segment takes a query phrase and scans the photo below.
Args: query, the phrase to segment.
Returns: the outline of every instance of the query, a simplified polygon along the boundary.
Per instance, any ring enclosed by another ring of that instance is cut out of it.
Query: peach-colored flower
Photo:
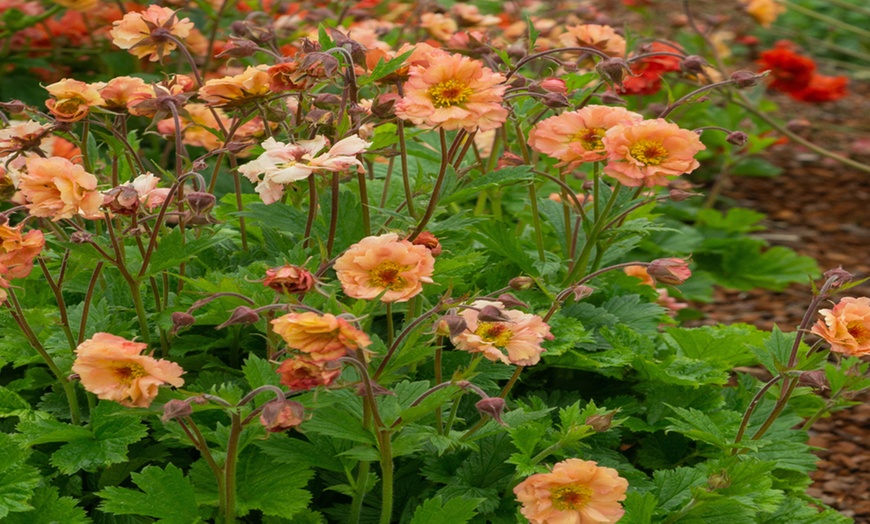
[[[379,296],[382,302],[404,302],[421,292],[423,283],[433,283],[431,276],[434,270],[434,259],[429,249],[421,245],[415,245],[406,240],[399,240],[398,235],[394,233],[367,237],[350,247],[335,261],[334,268],[345,292],[350,297],[362,299],[373,299]]]
[[[162,359],[158,360],[140,353],[147,348],[147,344],[134,342],[108,333],[96,333],[93,337],[79,345],[76,351],[76,359],[71,370],[80,376],[80,380],[84,388],[101,399],[114,401],[128,407],[148,407],[157,395],[159,386],[166,383],[179,388],[185,383],[181,377],[184,371],[178,364]]]
[[[185,105],[185,113],[178,116],[183,130],[182,139],[185,145],[201,147],[211,150],[217,149],[222,146],[222,142],[212,131],[219,131],[220,127],[215,116],[216,114],[226,128],[230,121],[220,108],[211,109],[205,104],[190,103]],[[157,129],[162,135],[175,136],[175,121],[173,117],[158,121]]]
[[[304,408],[301,403],[284,399],[271,401],[264,406],[260,418],[260,422],[268,432],[282,432],[297,426],[303,422],[304,418]]]
[[[298,61],[288,61],[271,66],[266,71],[269,77],[269,89],[274,92],[293,91],[302,91],[314,85],[315,81],[306,75],[305,72],[300,70]],[[380,53],[385,53],[381,50]]]
[[[748,14],[758,23],[763,27],[767,28],[777,19],[780,14],[786,12],[786,7],[773,0],[739,0]]]
[[[668,290],[663,288],[657,288],[655,279],[650,274],[645,266],[637,265],[633,265],[622,268],[626,274],[640,279],[642,284],[647,285],[654,288],[658,295],[656,303],[668,310],[668,313],[672,315],[680,310],[690,307],[687,303],[681,302],[675,298],[670,296]],[[691,275],[690,271],[686,278]],[[688,271],[687,267],[684,271]]]
[[[632,276],[640,279],[642,284],[648,285],[655,288],[655,280],[649,274],[645,266],[637,265],[633,265],[631,266],[626,266],[623,270],[628,276]]]
[[[187,17],[178,21],[175,10],[156,5],[150,5],[144,12],[129,12],[120,20],[114,22],[110,35],[114,44],[120,48],[127,50],[136,57],[143,58],[150,55],[149,60],[153,62],[161,60],[165,54],[177,48],[177,44],[174,39],[182,40],[188,37],[194,25]]]
[[[79,121],[87,115],[91,107],[102,105],[104,101],[95,87],[80,81],[69,79],[63,79],[45,88],[53,98],[45,101],[46,106],[58,121],[67,122]]]
[[[135,93],[154,91],[142,78],[123,76],[113,78],[104,86],[100,90],[100,94],[104,102],[102,106],[114,111],[126,111],[128,102]]]
[[[831,351],[857,357],[870,355],[870,298],[864,297],[857,298],[849,297],[844,297],[831,309],[823,309],[819,311],[824,317],[824,321],[820,320],[813,327],[811,331],[824,339],[831,344]]]
[[[671,285],[679,285],[685,282],[692,274],[687,261],[683,259],[675,258],[663,258],[652,261],[647,268],[648,274],[658,282]]]
[[[292,391],[304,391],[320,386],[327,386],[333,383],[341,373],[341,367],[340,363],[333,361],[318,362],[301,356],[284,360],[278,368],[277,373],[281,375],[280,383],[286,386]]]
[[[345,319],[329,314],[320,315],[313,312],[287,314],[271,321],[274,332],[281,336],[290,348],[306,353],[311,360],[318,362],[335,360],[346,354],[347,350],[354,350],[366,347],[372,343],[366,334],[353,326]]]
[[[700,163],[693,157],[700,151],[706,149],[696,132],[680,128],[680,127],[663,119],[654,119],[631,124],[620,124],[609,129],[602,139],[607,155],[607,163],[603,172],[625,185],[633,187],[644,185],[648,187],[667,184],[667,177],[689,173],[698,167]]]
[[[596,462],[577,459],[568,459],[555,464],[551,472],[532,475],[514,488],[514,494],[522,505],[521,512],[532,524],[612,524],[618,522],[624,514],[624,510],[620,502],[625,499],[628,483],[615,469],[598,466]]]
[[[139,175],[129,183],[123,184],[103,193],[104,197],[103,205],[113,212],[126,215],[134,214],[139,209],[140,205],[145,207],[149,211],[163,204],[169,192],[169,188],[158,188],[159,178],[150,173]]]
[[[277,268],[271,268],[266,270],[266,276],[262,284],[280,293],[291,294],[303,294],[308,292],[314,287],[316,280],[312,274],[305,268],[293,265],[287,265]]]
[[[13,122],[10,126],[0,130],[0,159],[7,155],[19,152],[31,150],[38,148],[51,129],[51,126],[41,124],[32,120],[20,122]]]
[[[128,94],[126,103],[127,109],[131,115],[153,118],[160,111],[165,111],[158,101],[158,98],[173,97],[178,101],[185,101],[193,95],[192,91],[195,87],[195,81],[187,75],[178,74],[170,77],[157,84],[149,84]],[[193,104],[185,104],[185,110]]]
[[[506,88],[504,76],[486,67],[479,61],[457,54],[438,53],[430,56],[437,59],[424,66],[416,65],[411,67],[408,81],[405,85],[405,96],[395,105],[395,113],[400,118],[428,128],[439,127],[448,130],[464,129],[470,132],[478,130],[484,131],[500,127],[506,119],[509,112],[501,105]]]
[[[269,68],[266,64],[255,67],[248,66],[241,74],[206,81],[198,92],[200,98],[211,106],[231,106],[245,103],[250,100],[271,94]]]
[[[463,309],[460,314],[467,326],[466,330],[451,339],[458,349],[475,353],[482,353],[488,360],[523,366],[528,366],[537,364],[544,349],[540,344],[545,340],[553,340],[549,327],[539,316],[505,308],[502,302],[479,300],[471,304],[472,308]],[[507,320],[502,321],[479,320],[480,311],[488,306],[496,308]]]
[[[257,184],[256,190],[266,204],[274,203],[282,197],[285,185],[306,178],[316,171],[338,172],[354,166],[361,170],[362,164],[355,156],[365,151],[370,144],[355,135],[342,139],[323,154],[317,155],[327,144],[327,139],[320,134],[311,140],[302,140],[295,144],[278,142],[270,136],[262,145],[265,151],[260,157],[240,167],[238,171],[253,183]]]
[[[77,11],[85,12],[93,10],[99,4],[99,0],[51,0],[55,3],[61,6]]]
[[[611,26],[592,24],[585,24],[581,25],[567,27],[565,33],[561,34],[559,38],[562,45],[569,47],[591,47],[599,50],[612,57],[624,57],[626,52],[626,41],[621,35],[617,34]]]
[[[535,150],[560,160],[561,165],[573,167],[585,162],[602,161],[606,153],[601,139],[609,129],[619,124],[637,123],[644,119],[641,115],[622,108],[597,105],[589,105],[577,111],[565,112],[559,115],[548,118],[535,125],[529,133],[529,145]]]
[[[43,232],[33,229],[22,235],[23,223],[15,227],[5,224],[0,227],[0,276],[7,278],[24,278],[30,274],[35,259],[45,245]]]
[[[439,40],[445,41],[451,37],[458,29],[458,25],[456,21],[442,13],[423,13],[420,18],[420,26],[425,29],[435,38]]]
[[[96,191],[97,181],[95,176],[86,172],[83,167],[61,157],[45,158],[32,156],[26,159],[26,172],[22,173],[19,183],[19,189],[27,201],[27,208],[32,216],[43,217],[51,217],[54,222],[77,215],[92,219],[101,217],[99,208],[103,201],[102,193]]]

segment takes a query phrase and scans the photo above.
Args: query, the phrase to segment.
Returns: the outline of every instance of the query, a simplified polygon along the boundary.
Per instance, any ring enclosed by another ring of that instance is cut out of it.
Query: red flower
[[[792,50],[793,44],[786,41],[779,41],[774,49],[762,52],[757,63],[764,70],[770,70],[771,81],[770,88],[790,93],[802,90],[809,85],[815,72],[816,64],[811,58],[798,54]]]
[[[681,59],[675,56],[662,55],[648,57],[632,63],[631,67],[633,75],[627,75],[623,80],[623,88],[619,93],[644,95],[653,94],[659,91],[661,87],[661,75],[667,72],[679,71]],[[679,48],[658,42],[654,42],[647,53],[671,53],[680,54]]]
[[[794,99],[805,102],[817,103],[837,100],[846,96],[847,77],[841,76],[829,76],[814,74],[806,87],[800,90],[787,93]]]

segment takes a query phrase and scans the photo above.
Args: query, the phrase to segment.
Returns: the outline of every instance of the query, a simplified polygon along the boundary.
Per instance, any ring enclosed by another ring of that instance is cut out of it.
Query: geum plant
[[[849,404],[851,392],[867,388],[866,365],[856,358],[870,351],[870,301],[845,297],[812,329],[838,355],[801,343],[817,309],[852,278],[842,270],[829,272],[796,333],[765,333],[746,325],[679,328],[670,315],[682,306],[674,289],[691,277],[689,253],[648,261],[634,259],[641,239],[670,232],[655,217],[656,205],[695,196],[680,180],[699,166],[700,135],[664,117],[704,92],[753,86],[757,75],[740,71],[715,84],[696,72],[684,80],[703,83],[653,119],[615,105],[634,63],[661,56],[698,65],[679,48],[628,53],[611,28],[581,23],[568,27],[566,47],[530,27],[520,59],[506,52],[506,42],[466,50],[480,59],[426,44],[404,45],[400,23],[388,43],[375,38],[364,45],[348,36],[365,22],[321,28],[290,57],[281,52],[274,24],[238,20],[222,55],[244,64],[238,72],[209,70],[214,35],[202,61],[188,49],[193,22],[169,8],[152,5],[115,21],[111,41],[140,58],[189,66],[192,75],[170,74],[158,82],[125,75],[92,84],[68,78],[46,86],[48,112],[14,101],[5,103],[0,141],[4,173],[16,189],[0,225],[0,288],[4,305],[0,410],[3,422],[0,510],[4,522],[402,522],[665,523],[683,522],[834,522],[847,520],[803,494],[814,462],[804,431],[814,420]],[[487,18],[472,6],[457,3],[450,15],[483,24]],[[733,368],[760,364],[772,375],[765,384]],[[446,17],[427,13],[430,32]],[[215,32],[225,11],[223,5],[213,19]]]

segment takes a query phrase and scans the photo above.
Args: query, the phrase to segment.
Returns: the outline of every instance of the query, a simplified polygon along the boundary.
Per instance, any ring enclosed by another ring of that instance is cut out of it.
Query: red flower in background
[[[811,77],[809,84],[803,89],[788,93],[791,97],[799,101],[817,103],[837,100],[847,95],[847,78],[843,76],[828,76],[816,74]]]
[[[769,88],[790,93],[801,90],[807,87],[815,73],[816,65],[811,58],[798,54],[793,50],[794,44],[787,41],[779,41],[774,49],[762,52],[757,63],[764,70],[769,70],[772,81]]]
[[[629,94],[644,95],[653,94],[659,91],[661,87],[661,75],[667,72],[680,71],[680,60],[677,56],[662,55],[645,58],[631,64],[632,75],[627,75],[623,80],[623,89],[618,91],[623,94]],[[653,42],[647,53],[671,53],[680,54],[680,49],[660,42]]]

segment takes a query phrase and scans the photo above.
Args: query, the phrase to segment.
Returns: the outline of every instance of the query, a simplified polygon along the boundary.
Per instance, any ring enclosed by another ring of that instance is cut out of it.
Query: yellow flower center
[[[646,165],[650,165],[657,166],[667,159],[668,155],[668,151],[660,141],[644,139],[634,144],[630,147],[630,154],[633,158]]]
[[[403,289],[406,285],[405,279],[401,276],[401,272],[406,268],[393,261],[384,261],[379,264],[369,272],[370,281],[374,286],[391,290],[396,291]]]
[[[861,322],[861,321],[858,320],[847,323],[846,327],[849,334],[854,338],[857,343],[861,344],[870,340],[870,329]]]
[[[133,363],[128,363],[124,364],[121,364],[115,367],[113,371],[118,382],[124,385],[129,385],[136,379],[140,378],[148,374],[141,365]]]
[[[459,105],[467,101],[473,91],[469,86],[455,79],[450,79],[445,81],[441,82],[430,88],[427,92],[436,108],[446,107]]]
[[[591,498],[593,492],[588,486],[582,485],[569,485],[553,490],[550,497],[553,507],[561,511],[572,510],[577,510],[583,507]]]
[[[579,142],[586,151],[596,151],[604,148],[601,138],[603,137],[606,131],[604,128],[588,128],[570,136],[570,142]]]
[[[513,334],[505,323],[499,322],[479,322],[474,334],[479,336],[486,342],[498,347],[506,347],[513,335]]]

